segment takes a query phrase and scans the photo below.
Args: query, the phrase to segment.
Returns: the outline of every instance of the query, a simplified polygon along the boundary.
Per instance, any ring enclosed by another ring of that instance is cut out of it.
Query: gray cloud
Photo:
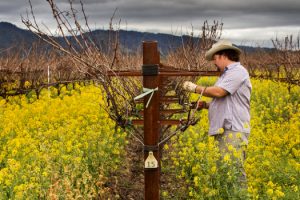
[[[234,36],[240,40],[243,36],[242,34],[238,35],[239,31],[248,37],[244,39],[260,39],[264,40],[271,35],[280,33],[285,34],[296,33],[300,31],[300,1],[298,0],[238,0],[135,0],[83,0],[85,10],[92,27],[98,28],[107,27],[111,16],[116,8],[118,9],[115,17],[116,21],[121,18],[123,23],[127,22],[126,28],[137,30],[154,30],[158,32],[170,32],[174,29],[189,29],[191,23],[196,27],[200,28],[204,20],[212,21],[217,20],[224,22],[224,30],[228,37]],[[0,1],[0,21],[9,21],[21,26],[21,20],[17,16],[24,15],[29,6],[28,2],[23,0]],[[39,21],[54,27],[46,0],[31,0],[34,6],[34,10]],[[68,0],[57,0],[59,7],[63,9],[68,8]],[[79,0],[73,0],[74,6],[79,9]]]

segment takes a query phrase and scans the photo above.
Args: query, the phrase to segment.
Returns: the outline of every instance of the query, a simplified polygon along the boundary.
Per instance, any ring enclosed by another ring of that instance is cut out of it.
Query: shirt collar
[[[226,71],[238,65],[240,65],[240,62],[236,62],[232,63],[225,67],[223,72],[222,75],[225,74]]]
[[[224,68],[224,72],[227,71],[227,70],[232,68],[238,65],[240,65],[240,62],[235,62],[230,64]]]

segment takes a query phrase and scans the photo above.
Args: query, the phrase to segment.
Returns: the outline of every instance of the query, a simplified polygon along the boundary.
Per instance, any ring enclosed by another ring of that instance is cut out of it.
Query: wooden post
[[[144,96],[144,145],[145,143],[144,152],[144,156],[145,162],[149,155],[149,152],[153,152],[153,154],[158,163],[157,168],[146,168],[146,166],[144,170],[145,184],[145,190],[144,192],[145,200],[158,200],[160,197],[159,193],[160,179],[160,160],[158,144],[159,140],[159,127],[160,129],[159,120],[159,90],[155,91],[147,108],[146,105],[151,95]],[[143,42],[143,65],[142,69],[143,77],[143,88],[156,89],[159,85],[159,73],[158,75],[160,59],[159,54],[157,48],[157,41],[150,41],[148,42]]]

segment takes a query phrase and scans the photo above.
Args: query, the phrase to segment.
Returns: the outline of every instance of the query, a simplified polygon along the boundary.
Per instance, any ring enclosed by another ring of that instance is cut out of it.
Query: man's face
[[[218,71],[222,71],[223,67],[222,66],[222,55],[218,55],[216,53],[213,57],[213,62],[215,66],[216,66]]]

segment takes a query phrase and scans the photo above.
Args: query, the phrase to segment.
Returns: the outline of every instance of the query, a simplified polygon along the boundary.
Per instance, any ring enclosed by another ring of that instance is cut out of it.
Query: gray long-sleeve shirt
[[[209,134],[210,135],[220,134],[220,129],[229,130],[247,133],[250,133],[250,99],[252,87],[249,76],[248,71],[238,62],[236,62],[231,64],[226,67],[223,73],[219,78],[215,85],[222,88],[226,90],[229,94],[224,97],[220,98],[214,98],[210,104],[209,109],[209,119],[210,123]]]

